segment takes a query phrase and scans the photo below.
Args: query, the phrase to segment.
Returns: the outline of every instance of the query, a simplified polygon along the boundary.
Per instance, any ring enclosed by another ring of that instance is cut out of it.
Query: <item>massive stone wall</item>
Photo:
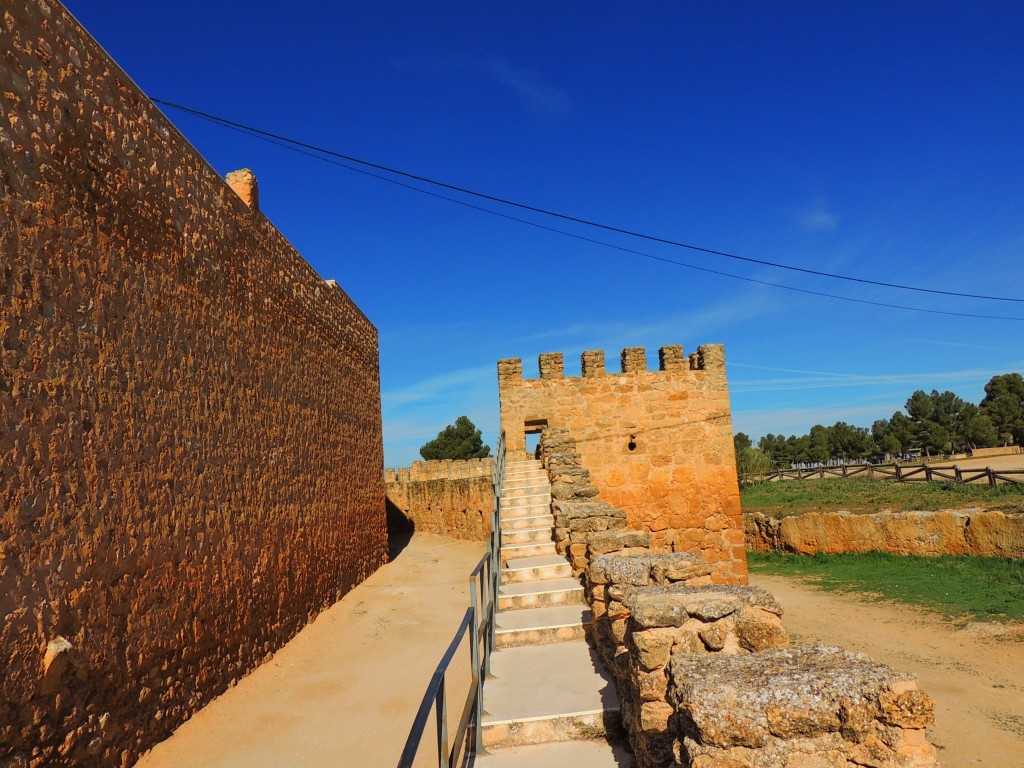
[[[413,526],[416,531],[434,533],[460,539],[485,541],[490,534],[494,500],[493,483],[494,459],[487,458],[462,461],[448,460],[417,462],[406,468],[389,468],[385,470],[385,490],[389,508],[400,512]]]
[[[687,359],[681,346],[664,346],[659,352],[660,371],[648,371],[643,347],[623,350],[622,373],[606,373],[603,351],[583,352],[580,377],[565,377],[561,353],[540,355],[539,379],[524,379],[520,358],[498,361],[501,420],[510,453],[525,451],[525,434],[549,426],[566,428],[575,439],[580,456],[603,500],[625,511],[629,528],[651,531],[652,546],[698,553],[711,563],[715,582],[746,582],[747,572],[723,347],[706,344]]]
[[[317,613],[375,570],[386,557],[377,331],[342,290],[323,281],[260,212],[247,207],[68,14],[54,0],[12,0],[0,13],[0,102],[0,471],[0,764],[39,766],[125,766],[288,640]]]
[[[967,555],[1024,559],[1024,513],[1006,513],[994,510],[948,510],[944,511],[885,512],[862,514],[843,512],[814,512],[777,518],[758,513],[744,513],[747,546],[752,551],[782,550],[802,554],[881,551],[895,554],[924,556]]]

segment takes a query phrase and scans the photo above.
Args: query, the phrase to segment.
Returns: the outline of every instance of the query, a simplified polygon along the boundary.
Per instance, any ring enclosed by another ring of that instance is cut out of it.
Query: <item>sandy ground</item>
[[[982,469],[989,467],[997,471],[1004,470],[1024,470],[1024,454],[1007,454],[988,457],[948,459],[923,459],[912,462],[908,462],[905,466],[912,469],[926,463],[935,468],[958,466],[962,469]],[[792,477],[781,481],[774,480],[771,482],[793,482]],[[804,479],[820,479],[819,475],[812,475]],[[836,475],[826,474],[825,479],[835,479]],[[858,478],[867,478],[867,475],[857,475]]]
[[[1024,469],[1024,455],[1018,454],[996,456],[958,459],[945,461],[929,461],[929,464],[936,466],[957,465],[964,469],[970,468],[972,469],[990,467],[996,470],[1012,469],[1017,470]]]
[[[936,700],[936,726],[930,734],[945,768],[980,766],[987,768],[1024,768],[1024,629],[1021,625],[975,624],[956,626],[933,613],[896,604],[871,602],[855,596],[821,591],[799,581],[777,576],[753,575],[750,582],[773,592],[785,608],[784,622],[795,643],[821,642],[863,652],[892,667],[915,672],[922,689]]]
[[[425,689],[468,606],[468,575],[485,550],[483,544],[463,542],[418,533],[398,556],[321,615],[269,661],[203,709],[139,761],[136,768],[276,768],[292,765],[308,768],[350,766],[392,768],[396,765]],[[468,674],[452,673],[448,709],[460,713],[468,686]],[[435,726],[431,717],[416,765],[437,765]],[[467,657],[462,667],[468,670],[468,644],[456,658]]]

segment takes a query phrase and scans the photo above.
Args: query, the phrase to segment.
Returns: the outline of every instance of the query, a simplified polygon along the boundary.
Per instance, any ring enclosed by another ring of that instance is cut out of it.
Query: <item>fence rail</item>
[[[483,752],[481,720],[483,712],[483,680],[490,675],[490,657],[494,649],[498,590],[500,579],[500,502],[506,457],[505,436],[503,431],[499,437],[494,464],[494,505],[487,551],[471,572],[469,579],[470,605],[427,687],[398,763],[398,768],[412,768],[430,718],[431,711],[435,712],[438,767],[454,768],[470,756]],[[458,649],[468,634],[470,645],[471,681],[464,706],[453,737],[449,737],[446,674]],[[472,742],[466,742],[470,728],[474,734]]]
[[[765,473],[750,474],[745,477],[746,483],[817,479],[832,477],[866,477],[871,479],[892,480],[899,482],[929,482],[938,480],[962,484],[985,482],[993,486],[1001,483],[1024,484],[1024,469],[962,468],[957,465],[930,465],[926,463],[919,465],[884,464],[873,465],[869,464],[824,466],[814,468],[781,470]]]

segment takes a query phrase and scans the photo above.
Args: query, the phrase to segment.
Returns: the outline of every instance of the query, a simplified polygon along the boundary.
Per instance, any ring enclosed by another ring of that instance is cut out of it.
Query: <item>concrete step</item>
[[[543,556],[526,557],[509,560],[505,568],[500,571],[501,584],[517,583],[572,577],[572,567],[565,557],[556,554]]]
[[[515,509],[526,507],[534,507],[538,506],[549,507],[551,502],[551,497],[549,493],[540,493],[514,497],[502,497],[501,504],[502,510]]]
[[[614,683],[605,672],[597,654],[584,640],[563,643],[502,649],[491,655],[491,671],[495,678],[486,680],[484,691],[483,741],[486,749],[565,741],[590,740],[603,734],[618,735],[621,731],[619,704]]]
[[[508,518],[502,515],[501,524],[501,529],[503,533],[510,531],[541,527],[545,526],[553,528],[554,524],[554,516],[549,513],[545,514],[526,515]]]
[[[508,531],[502,530],[502,548],[503,552],[507,547],[523,544],[532,543],[550,542],[553,541],[553,525],[542,525],[530,528],[522,528]]]
[[[475,757],[475,763],[482,768],[633,768],[635,763],[631,754],[626,746],[619,744],[612,744],[605,740],[599,741],[580,741],[540,744],[500,749],[496,749],[488,754]]]
[[[505,474],[502,476],[507,480],[513,477],[518,477],[522,475],[528,475],[543,474],[546,478],[549,472],[538,462],[537,466],[527,466],[524,464],[510,464],[505,466]]]
[[[559,605],[583,604],[584,600],[584,589],[577,579],[568,577],[532,582],[514,583],[498,585],[498,611],[519,610]]]
[[[540,485],[549,486],[550,484],[547,475],[542,471],[537,472],[523,473],[505,477],[502,484],[502,488],[515,488],[527,485]]]
[[[551,485],[523,485],[522,487],[514,488],[502,488],[502,504],[509,503],[516,499],[528,498],[538,496],[545,496],[551,498]]]
[[[527,505],[519,505],[508,507],[502,506],[501,513],[503,519],[506,518],[518,517],[550,513],[550,503],[538,502]]]
[[[505,561],[518,558],[557,554],[554,542],[550,540],[538,541],[516,544],[510,544],[504,541],[501,550],[501,557]]]
[[[498,648],[502,648],[565,642],[585,639],[592,621],[592,612],[582,605],[565,605],[523,610],[500,611],[496,614],[495,625],[495,643]]]

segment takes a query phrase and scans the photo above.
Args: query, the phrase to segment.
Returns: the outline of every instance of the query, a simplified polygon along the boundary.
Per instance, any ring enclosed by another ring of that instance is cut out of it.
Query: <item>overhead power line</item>
[[[933,314],[982,319],[1024,321],[1024,317],[1000,316],[939,310],[866,300],[826,293],[720,271],[652,254],[580,235],[507,214],[434,192],[331,159],[335,158],[486,200],[612,232],[636,237],[650,241],[747,262],[846,281],[918,292],[996,301],[1024,302],[1024,298],[999,297],[955,292],[895,284],[824,272],[742,256],[644,234],[508,200],[385,166],[263,130],[159,98],[150,97],[153,102],[167,106],[298,153],[411,190],[482,212],[589,243],[654,260],[729,278],[842,301]]]

